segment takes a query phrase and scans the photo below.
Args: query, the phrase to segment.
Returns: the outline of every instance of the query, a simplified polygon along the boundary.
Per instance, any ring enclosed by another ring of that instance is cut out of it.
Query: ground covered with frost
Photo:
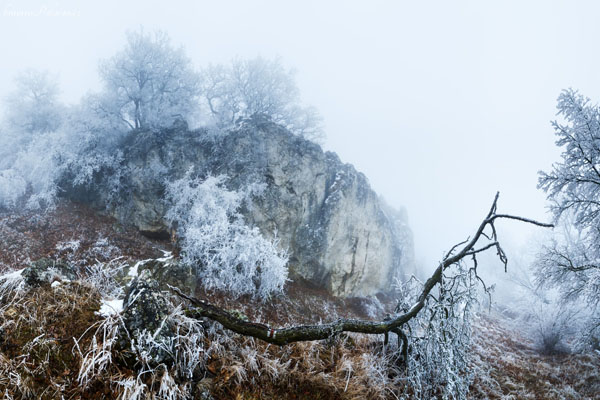
[[[117,332],[124,305],[123,288],[115,285],[117,273],[123,275],[122,282],[132,282],[148,262],[167,263],[178,255],[171,242],[150,240],[106,217],[99,216],[85,207],[61,202],[56,210],[46,213],[0,214],[0,375],[0,392],[5,399],[108,398],[134,399],[151,398],[182,399],[186,398],[209,399],[332,399],[397,398],[403,374],[394,364],[391,348],[384,347],[382,336],[340,335],[333,341],[298,343],[281,348],[226,332],[217,324],[189,320],[175,299],[167,319],[182,331],[168,345],[178,349],[173,365],[163,369],[149,357],[157,342],[150,337],[146,343],[136,342],[142,361],[131,363],[119,347]],[[475,319],[471,361],[475,374],[469,398],[514,399],[591,399],[600,397],[600,355],[595,353],[542,355],[528,338],[520,332],[510,315],[481,309]],[[383,295],[370,299],[360,298],[338,299],[304,282],[289,282],[283,294],[266,303],[258,303],[250,296],[231,298],[224,293],[197,288],[195,294],[245,318],[277,326],[328,321],[341,316],[380,320],[394,308],[393,298]],[[31,286],[25,275],[32,262],[44,258],[65,261],[74,266],[76,275],[68,279],[57,269],[44,272],[44,284]]]

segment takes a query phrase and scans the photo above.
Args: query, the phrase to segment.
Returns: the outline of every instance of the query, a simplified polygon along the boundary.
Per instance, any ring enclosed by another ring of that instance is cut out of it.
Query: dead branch
[[[276,329],[263,324],[245,321],[236,317],[224,310],[199,299],[188,296],[181,292],[178,288],[170,287],[174,293],[190,302],[192,306],[188,311],[188,315],[193,318],[206,318],[218,322],[225,328],[240,334],[253,337],[280,346],[295,342],[327,339],[342,332],[349,332],[371,334],[386,334],[390,331],[402,336],[401,327],[412,319],[423,309],[432,290],[442,283],[443,273],[449,267],[460,262],[465,258],[495,247],[499,258],[504,264],[506,269],[507,261],[506,256],[498,241],[496,229],[494,223],[497,219],[510,219],[532,224],[543,227],[553,227],[553,225],[517,216],[496,213],[499,194],[497,192],[490,210],[479,226],[473,238],[455,246],[446,255],[432,275],[425,283],[416,303],[406,312],[382,321],[373,321],[343,318],[330,323],[317,325],[305,325]],[[476,249],[476,245],[482,236],[491,242]],[[488,226],[492,233],[483,233]],[[452,255],[459,247],[459,251]]]

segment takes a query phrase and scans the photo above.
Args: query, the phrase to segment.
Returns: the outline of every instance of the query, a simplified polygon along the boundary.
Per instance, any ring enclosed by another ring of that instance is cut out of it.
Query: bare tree
[[[163,31],[148,35],[142,31],[128,32],[126,48],[110,59],[101,63],[100,72],[105,88],[101,102],[96,104],[97,109],[110,116],[115,116],[130,129],[158,129],[171,126],[177,119],[187,119],[197,106],[197,97],[199,93],[199,77],[192,67],[182,48],[176,49],[172,47],[169,37]]]

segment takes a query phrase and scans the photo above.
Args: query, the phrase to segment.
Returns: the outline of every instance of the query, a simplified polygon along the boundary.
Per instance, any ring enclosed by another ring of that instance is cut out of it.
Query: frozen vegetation
[[[544,226],[549,225],[497,212],[498,195],[482,224],[469,239],[450,248],[429,280],[407,276],[413,269],[412,240],[405,216],[379,201],[364,176],[315,144],[323,138],[322,121],[316,110],[301,103],[294,76],[278,59],[235,59],[229,64],[195,69],[183,48],[175,48],[165,33],[130,32],[123,50],[100,64],[101,91],[87,95],[78,105],[60,104],[59,89],[51,73],[29,70],[17,77],[0,129],[0,246],[0,391],[5,399],[107,397],[123,399],[254,398],[401,398],[591,398],[599,394],[598,376],[600,277],[599,257],[600,109],[574,90],[563,91],[558,100],[560,121],[553,124],[564,154],[550,172],[541,172],[538,185],[547,193],[558,228],[536,247],[536,256],[512,270],[511,301],[496,300],[481,271],[494,263],[483,255],[493,250],[504,267],[511,269],[494,224],[501,218]],[[583,378],[562,377],[553,364],[559,360],[584,369]],[[534,359],[538,364],[526,381],[500,373],[503,368],[521,374]],[[266,159],[234,160],[249,150]],[[98,208],[117,219],[92,213],[87,206]],[[240,151],[228,159],[226,143]]]
[[[277,244],[264,239],[258,229],[248,227],[237,210],[245,200],[242,194],[227,190],[224,186],[225,177],[208,177],[202,181],[191,178],[189,172],[184,178],[170,183],[167,187],[166,200],[172,205],[167,214],[167,219],[178,223],[183,262],[199,266],[198,277],[206,288],[225,290],[238,295],[253,294],[260,298],[266,299],[272,294],[281,292],[287,279],[287,256],[277,248]],[[244,196],[259,196],[261,191],[260,185],[252,185]]]

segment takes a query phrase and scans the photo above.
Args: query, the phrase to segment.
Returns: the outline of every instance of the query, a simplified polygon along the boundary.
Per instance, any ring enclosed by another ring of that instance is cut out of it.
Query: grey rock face
[[[101,176],[93,192],[76,187],[66,191],[68,197],[104,208],[123,222],[132,224],[149,235],[167,236],[170,228],[164,218],[167,207],[162,200],[165,180],[180,179],[191,167],[198,176],[228,175],[228,189],[241,190],[250,183],[266,183],[266,189],[262,196],[255,198],[241,210],[248,224],[258,227],[266,237],[279,237],[281,247],[289,252],[291,277],[300,276],[338,296],[357,295],[370,295],[389,288],[400,271],[406,251],[402,236],[411,235],[406,225],[399,226],[387,215],[364,175],[356,171],[353,166],[341,162],[335,153],[321,151],[320,146],[293,135],[284,129],[261,118],[254,118],[227,134],[211,135],[207,131],[170,130],[159,134],[148,132],[133,133],[124,143],[126,173],[121,179],[121,191],[117,201],[109,201],[100,181],[110,179]]]

